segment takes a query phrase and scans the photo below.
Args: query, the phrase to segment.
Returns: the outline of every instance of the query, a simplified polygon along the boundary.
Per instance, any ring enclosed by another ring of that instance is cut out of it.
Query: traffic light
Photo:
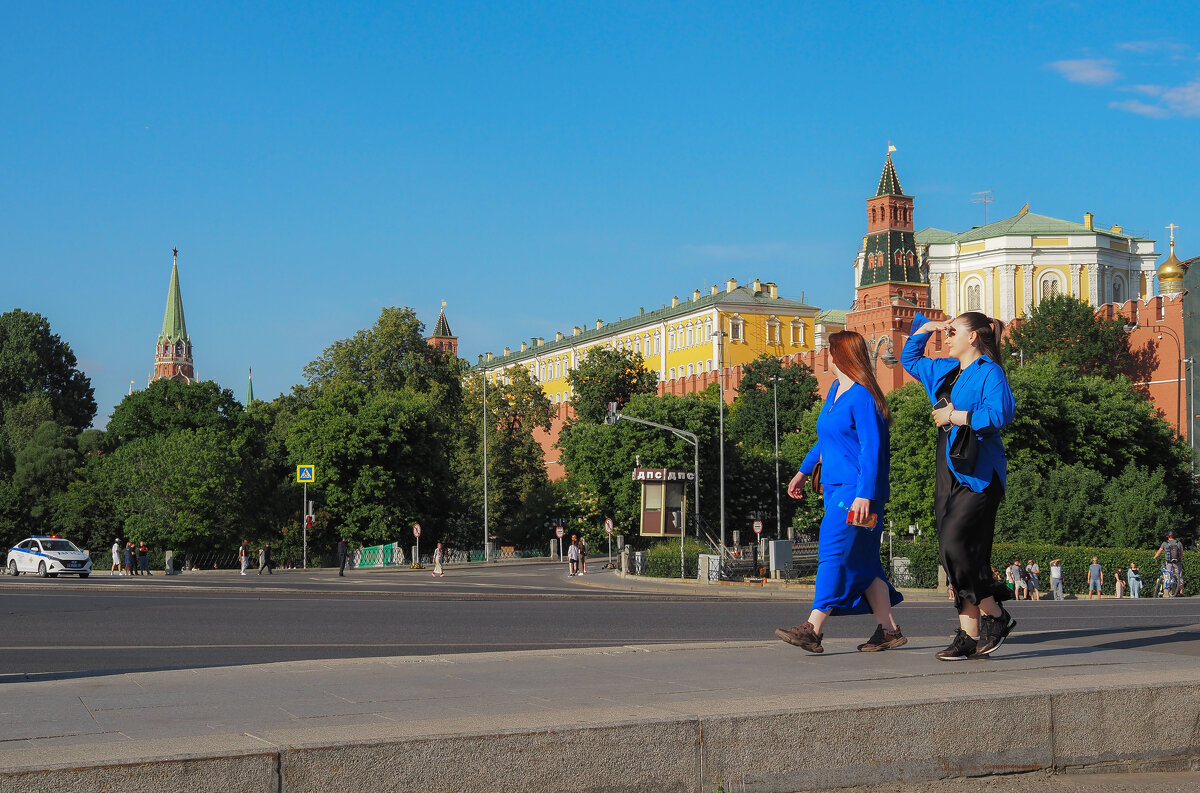
[[[617,412],[618,404],[617,402],[609,402],[607,415],[605,421],[606,424],[615,425],[619,419]]]
[[[313,529],[313,516],[308,514],[305,518],[305,528],[309,530]]]

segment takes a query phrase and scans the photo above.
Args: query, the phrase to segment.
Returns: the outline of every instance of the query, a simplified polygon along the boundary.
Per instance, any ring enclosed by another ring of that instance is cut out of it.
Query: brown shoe
[[[812,653],[822,653],[821,640],[824,634],[816,634],[812,624],[807,622],[789,629],[776,629],[775,635],[784,641]]]
[[[898,626],[895,632],[884,630],[882,625],[877,625],[876,630],[867,642],[858,646],[858,650],[862,652],[875,652],[899,647],[907,644],[907,638],[903,636]]]

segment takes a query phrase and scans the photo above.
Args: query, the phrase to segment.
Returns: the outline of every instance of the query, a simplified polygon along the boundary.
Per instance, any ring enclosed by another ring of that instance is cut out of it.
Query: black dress
[[[975,492],[959,482],[952,471],[946,450],[950,428],[942,426],[938,432],[936,459],[935,512],[940,561],[954,590],[956,606],[961,613],[966,602],[976,605],[991,595],[998,602],[1011,598],[1011,593],[1003,583],[996,582],[992,574],[991,559],[996,515],[1005,490],[996,474],[983,492]],[[955,368],[943,381],[936,393],[937,397],[949,400],[951,391],[961,369]]]

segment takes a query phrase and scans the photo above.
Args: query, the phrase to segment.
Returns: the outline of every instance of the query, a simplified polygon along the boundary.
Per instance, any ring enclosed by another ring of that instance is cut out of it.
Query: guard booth
[[[688,492],[695,479],[695,472],[661,468],[634,468],[633,481],[641,483],[641,507],[640,534],[644,536],[667,537],[678,537],[687,529],[686,522]]]

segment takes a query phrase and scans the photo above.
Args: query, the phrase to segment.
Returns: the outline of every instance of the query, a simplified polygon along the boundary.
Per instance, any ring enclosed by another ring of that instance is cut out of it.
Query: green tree
[[[1080,372],[1108,378],[1140,371],[1141,363],[1130,351],[1129,338],[1122,319],[1107,319],[1096,314],[1094,307],[1072,296],[1058,295],[1041,300],[1029,315],[1014,324],[1004,346],[1005,358],[1015,352],[1027,362],[1032,358],[1051,353],[1057,354],[1059,362]]]
[[[13,491],[21,505],[20,512],[27,520],[26,532],[49,533],[54,529],[52,518],[54,496],[66,488],[73,478],[79,462],[76,437],[52,421],[46,421],[38,428],[32,439],[16,457],[16,464],[12,482]]]
[[[89,378],[77,368],[77,360],[70,346],[51,331],[49,322],[39,314],[16,309],[0,315],[0,415],[7,417],[8,411],[41,393],[49,400],[51,413],[48,419],[78,431],[90,425],[96,413],[94,394]]]
[[[208,428],[233,434],[242,418],[243,406],[235,399],[231,390],[222,388],[213,381],[195,381],[190,383],[160,378],[145,388],[125,397],[115,409],[108,423],[105,438],[108,449],[112,450],[134,440],[172,434],[178,430]]]
[[[579,421],[564,426],[558,444],[563,464],[568,472],[569,498],[573,513],[584,526],[599,526],[605,517],[612,517],[621,533],[638,534],[640,525],[640,485],[632,480],[631,473],[639,458],[642,466],[693,470],[695,453],[690,443],[666,431],[632,422],[622,421],[615,426]],[[711,523],[716,520],[718,509],[718,397],[715,385],[703,393],[683,396],[636,394],[631,397],[623,410],[626,414],[697,434],[700,444],[700,486],[702,514]],[[689,489],[688,515],[692,514],[692,494]]]
[[[607,413],[609,402],[616,402],[620,408],[626,405],[633,396],[639,394],[654,394],[657,389],[657,375],[645,369],[643,355],[631,351],[592,347],[580,364],[569,372],[567,377],[572,393],[570,403],[579,422],[602,423]]]
[[[338,341],[326,348],[320,357],[305,367],[304,374],[310,386],[318,389],[358,383],[373,390],[395,390],[408,389],[413,392],[429,394],[437,405],[456,405],[460,397],[460,382],[464,373],[462,361],[429,345],[424,336],[424,328],[412,308],[385,308],[372,328],[358,331],[352,338]]]
[[[102,459],[100,478],[110,491],[114,511],[121,523],[121,536],[177,551],[218,547],[232,547],[245,528],[241,514],[245,500],[241,458],[234,439],[229,433],[210,427],[201,427],[133,440]],[[80,499],[97,498],[98,494],[80,492]]]
[[[891,440],[891,461],[889,481],[891,494],[884,517],[904,531],[910,526],[919,526],[922,531],[933,528],[933,491],[936,480],[937,430],[929,413],[933,409],[920,383],[909,383],[887,395],[888,410],[892,413]]]
[[[817,400],[817,381],[810,368],[801,362],[784,368],[779,358],[764,354],[745,366],[736,398],[731,406],[727,424],[727,433],[730,440],[747,448],[774,453],[776,419],[775,402],[776,392],[778,397],[778,429],[781,437],[798,427],[802,416]]]
[[[442,440],[447,432],[430,396],[407,389],[370,391],[364,384],[346,382],[323,387],[310,405],[296,417],[287,442],[291,464],[315,463],[320,478],[310,492],[331,516],[330,531],[369,545],[395,541],[404,537],[414,520],[430,528],[433,538],[443,532],[448,511],[448,494],[453,490]]]
[[[817,442],[816,425],[823,403],[817,402],[801,415],[795,432],[790,433],[781,440],[781,456],[785,462],[782,478],[785,483],[790,481],[798,470],[809,451]],[[785,504],[790,503],[793,510],[790,524],[799,532],[812,535],[817,532],[823,515],[824,505],[823,498],[807,487],[803,499],[797,500],[785,495]]]
[[[510,367],[487,387],[488,443],[488,507],[489,529],[498,539],[525,544],[542,530],[542,518],[527,509],[528,500],[548,485],[543,448],[534,437],[534,430],[550,430],[554,407],[523,367]],[[467,379],[458,421],[452,464],[455,480],[458,484],[460,512],[451,522],[446,539],[460,545],[474,545],[480,542],[479,527],[483,524],[482,440],[484,408],[482,374],[476,373]]]

